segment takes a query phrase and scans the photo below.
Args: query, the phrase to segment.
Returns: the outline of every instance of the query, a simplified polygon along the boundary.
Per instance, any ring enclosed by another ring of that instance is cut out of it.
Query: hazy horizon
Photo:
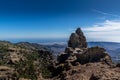
[[[15,39],[8,38],[10,39],[0,39],[0,41],[8,41],[13,43],[26,42],[34,43],[43,44],[67,44],[67,43],[69,39],[70,38],[37,38],[39,39],[35,38],[37,39],[33,38],[35,39],[31,38],[21,38],[17,39],[19,38],[13,38]],[[87,42],[105,42],[109,43],[110,42],[111,44],[112,41],[88,41],[87,39]],[[115,43],[120,43],[120,42],[112,42]]]

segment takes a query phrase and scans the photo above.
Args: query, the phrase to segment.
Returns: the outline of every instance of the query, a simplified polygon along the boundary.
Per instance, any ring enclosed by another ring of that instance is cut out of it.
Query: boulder
[[[108,64],[112,63],[111,57],[107,54],[104,48],[96,47],[91,47],[93,48],[88,48],[86,51],[81,54],[77,53],[75,54],[77,58],[77,62],[81,62],[79,63],[84,64],[92,62],[104,62]]]
[[[119,63],[115,66],[120,67],[120,63]]]
[[[81,29],[79,28],[78,28],[75,33],[72,33],[68,42],[68,47],[77,48],[87,48],[87,44],[86,39]]]
[[[68,47],[65,49],[65,53],[73,53],[74,49],[70,47]]]

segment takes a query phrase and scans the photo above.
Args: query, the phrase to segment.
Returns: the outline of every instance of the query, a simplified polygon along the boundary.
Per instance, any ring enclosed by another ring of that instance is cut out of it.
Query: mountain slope
[[[51,52],[45,48],[46,47],[38,44],[37,44],[25,42],[22,42],[14,44],[9,42],[4,41],[0,41],[0,79],[5,80],[9,79],[14,80],[22,80],[23,78],[27,79],[36,80],[39,78],[43,78],[42,77],[46,78],[51,77],[51,73],[48,68],[52,62],[53,58],[53,56]]]

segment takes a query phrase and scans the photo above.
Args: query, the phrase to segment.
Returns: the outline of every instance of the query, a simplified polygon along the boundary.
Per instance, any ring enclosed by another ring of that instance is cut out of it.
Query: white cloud
[[[85,34],[87,37],[89,41],[107,41],[116,42],[120,42],[120,21],[111,20],[107,20],[102,23],[99,23],[94,25],[90,27],[82,28],[85,33]]]

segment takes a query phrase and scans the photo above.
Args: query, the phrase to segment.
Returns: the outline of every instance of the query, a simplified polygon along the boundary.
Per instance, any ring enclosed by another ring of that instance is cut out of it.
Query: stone
[[[80,28],[78,28],[75,33],[72,33],[68,42],[68,47],[71,47],[75,49],[76,48],[87,48],[87,42],[85,37],[83,33]]]
[[[52,79],[55,80],[86,80],[120,80],[120,64],[118,64],[114,66],[113,62],[112,62],[111,58],[104,48],[98,47],[99,46],[88,48],[87,45],[86,39],[81,29],[79,28],[74,32],[76,33],[72,33],[68,42],[68,46],[63,53],[58,56],[58,61],[57,68],[55,70],[55,75],[57,72],[56,79]]]
[[[91,47],[93,48],[88,48],[84,53],[80,54],[79,53],[75,54],[77,58],[77,61],[81,63],[82,64],[84,64],[92,62],[99,62],[104,61],[107,65],[108,64],[112,63],[111,57],[107,54],[104,48],[96,47]],[[103,60],[103,59],[104,59],[105,60]]]
[[[115,66],[120,67],[120,63],[119,63]]]
[[[58,54],[57,61],[60,63],[64,63],[68,58],[71,54],[63,53],[59,55]]]
[[[83,52],[83,50],[79,48],[75,48],[75,51],[79,53],[79,52]]]
[[[74,49],[70,47],[68,47],[65,49],[65,53],[73,53]]]
[[[75,30],[76,34],[83,36],[84,35],[81,29],[82,28],[77,28],[76,32]]]

